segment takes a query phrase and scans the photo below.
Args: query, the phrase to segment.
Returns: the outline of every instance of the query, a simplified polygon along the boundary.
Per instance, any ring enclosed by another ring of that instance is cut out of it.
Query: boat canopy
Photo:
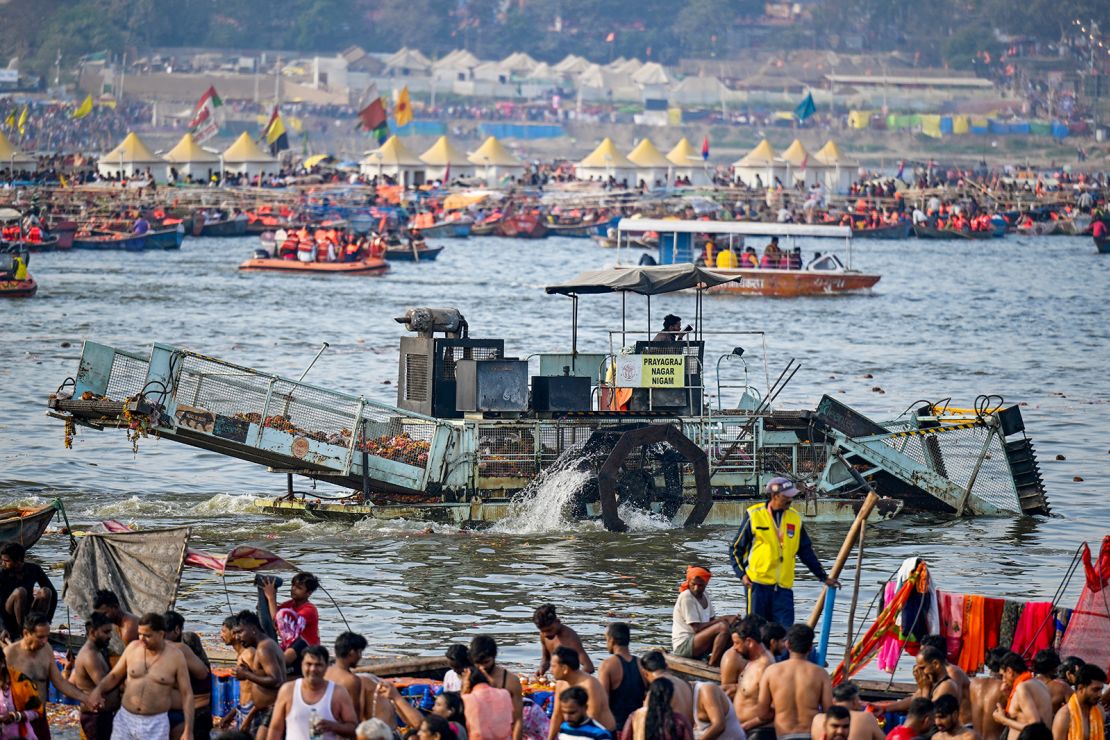
[[[546,293],[573,296],[588,294],[619,293],[630,292],[649,296],[696,288],[706,288],[740,280],[741,275],[724,273],[688,264],[678,265],[629,267],[613,267],[581,273],[567,283],[545,287]]]
[[[618,224],[618,229],[627,232],[649,232],[727,234],[759,236],[798,237],[822,237],[851,238],[851,228],[847,226],[833,225],[818,225],[783,223],[769,223],[746,221],[714,221],[622,218]]]

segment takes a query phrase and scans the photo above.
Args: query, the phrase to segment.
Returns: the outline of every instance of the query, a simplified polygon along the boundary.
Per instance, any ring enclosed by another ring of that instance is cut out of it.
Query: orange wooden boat
[[[836,271],[811,270],[761,269],[716,269],[713,271],[725,274],[739,274],[743,278],[739,281],[720,285],[709,289],[710,294],[725,294],[758,295],[776,297],[792,297],[867,293],[879,280],[881,276],[852,270]]]
[[[292,273],[310,273],[364,275],[375,275],[385,273],[389,268],[389,264],[382,258],[371,258],[350,262],[302,262],[298,260],[292,260],[273,258],[251,258],[238,265],[240,270],[261,271],[272,271]]]
[[[0,297],[19,298],[32,297],[37,292],[37,283],[29,274],[26,280],[18,280],[10,279],[6,280],[0,279]]]

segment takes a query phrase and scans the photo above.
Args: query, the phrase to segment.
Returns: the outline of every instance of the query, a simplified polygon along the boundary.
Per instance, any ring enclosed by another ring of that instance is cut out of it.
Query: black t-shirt
[[[17,587],[22,587],[26,590],[29,599],[34,599],[34,589],[38,587],[54,589],[53,585],[43,569],[38,564],[30,562],[24,562],[18,573],[8,569],[0,569],[0,597],[5,601]]]

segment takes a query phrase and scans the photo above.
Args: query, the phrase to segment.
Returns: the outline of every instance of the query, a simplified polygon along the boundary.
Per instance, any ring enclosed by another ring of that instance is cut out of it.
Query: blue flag
[[[794,116],[800,121],[804,121],[816,112],[814,101],[811,93],[807,93],[806,97],[798,104],[794,111]]]

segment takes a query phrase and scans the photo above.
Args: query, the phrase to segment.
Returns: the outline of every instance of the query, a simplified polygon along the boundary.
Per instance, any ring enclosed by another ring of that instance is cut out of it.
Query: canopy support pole
[[[571,294],[572,302],[572,366],[577,356],[578,313],[578,294]]]

